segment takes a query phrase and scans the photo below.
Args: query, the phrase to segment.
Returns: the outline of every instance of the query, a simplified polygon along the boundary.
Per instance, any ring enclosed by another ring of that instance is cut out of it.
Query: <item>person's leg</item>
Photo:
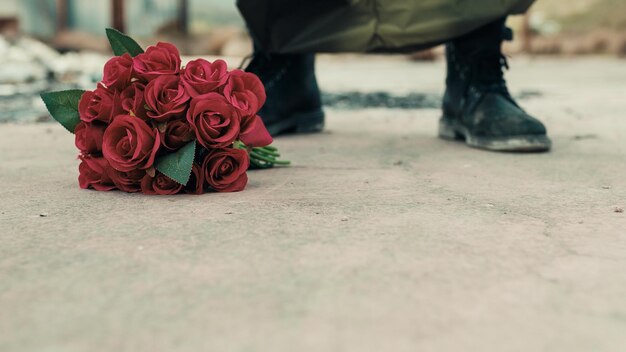
[[[267,99],[265,104],[259,113],[269,131],[273,136],[284,133],[309,133],[322,131],[324,123],[324,114],[321,107],[320,92],[316,81],[314,64],[315,58],[314,54],[268,54],[256,47],[253,58],[246,71],[254,73],[259,77],[266,87]]]
[[[503,69],[508,67],[506,59],[501,52],[501,42],[511,36],[510,30],[505,27],[505,17],[480,28],[450,42],[446,46],[447,71],[446,90],[443,101],[443,116],[440,121],[439,136],[445,139],[461,139],[473,147],[497,151],[547,151],[552,144],[546,134],[546,130],[543,124],[523,111],[509,94],[503,75]]]

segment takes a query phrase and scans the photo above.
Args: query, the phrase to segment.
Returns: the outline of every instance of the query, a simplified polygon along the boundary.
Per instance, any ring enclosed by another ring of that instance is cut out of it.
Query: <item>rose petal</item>
[[[273,140],[271,136],[265,126],[261,118],[257,115],[242,120],[241,131],[239,138],[246,146],[253,147],[263,147],[271,144]]]

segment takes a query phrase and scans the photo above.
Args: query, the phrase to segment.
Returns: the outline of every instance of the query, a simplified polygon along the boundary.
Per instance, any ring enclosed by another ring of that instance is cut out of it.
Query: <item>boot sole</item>
[[[441,139],[448,140],[464,141],[470,147],[492,151],[505,152],[544,152],[550,150],[552,142],[546,135],[519,135],[508,137],[482,137],[473,135],[468,131],[466,127],[454,122],[454,119],[442,117],[439,122],[439,130],[438,134]]]
[[[271,124],[265,125],[271,136],[282,134],[297,133],[313,133],[322,131],[324,127],[324,113],[321,109],[315,111],[294,113],[290,115],[290,117]]]

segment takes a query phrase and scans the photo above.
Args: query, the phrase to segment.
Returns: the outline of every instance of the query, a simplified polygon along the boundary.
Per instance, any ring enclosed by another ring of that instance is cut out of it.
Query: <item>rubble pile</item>
[[[27,37],[21,37],[11,41],[0,35],[0,122],[29,122],[46,120],[49,118],[44,105],[39,96],[41,92],[50,90],[77,89],[92,89],[102,76],[102,68],[108,57],[102,54],[90,52],[74,52],[60,53],[40,41]]]

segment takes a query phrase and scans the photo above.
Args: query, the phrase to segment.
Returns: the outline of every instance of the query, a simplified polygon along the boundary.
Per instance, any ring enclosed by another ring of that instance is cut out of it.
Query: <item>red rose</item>
[[[159,42],[156,46],[151,46],[147,48],[146,52],[138,55],[134,58],[133,69],[136,75],[143,80],[146,81],[152,80],[161,75],[167,75],[178,74],[180,71],[181,61],[179,53],[176,47],[172,44]]]
[[[216,91],[225,84],[228,78],[227,63],[222,60],[217,60],[212,63],[203,59],[199,59],[188,62],[181,76],[181,79],[186,90],[191,97]]]
[[[266,98],[265,88],[259,78],[254,74],[238,70],[233,70],[230,74],[227,82],[223,90],[223,94],[230,103],[242,112],[242,116],[247,116],[254,115],[258,112],[265,102]]]
[[[136,116],[141,118],[145,120],[147,118],[145,106],[144,95],[145,85],[139,82],[135,82],[129,86],[122,92],[120,97],[122,110],[127,114]]]
[[[158,133],[150,128],[147,123],[140,119],[129,115],[118,115],[104,133],[102,150],[104,156],[109,162],[112,167],[119,171],[129,171],[139,169],[148,169],[153,163],[160,144],[160,139]]]
[[[125,192],[132,193],[139,192],[141,189],[141,180],[147,173],[143,170],[133,170],[126,172],[118,171],[111,167],[108,171],[108,174],[112,181],[118,189]]]
[[[273,140],[271,136],[265,126],[261,118],[257,115],[254,115],[243,118],[241,124],[241,130],[239,138],[246,146],[253,147],[263,147],[271,144]]]
[[[244,189],[248,180],[246,172],[249,167],[249,158],[248,154],[245,150],[232,148],[226,149],[215,149],[208,153],[202,165],[202,170],[204,173],[205,182],[214,190],[220,192],[236,192]]]
[[[164,122],[174,117],[183,115],[187,107],[187,103],[189,96],[182,85],[178,77],[173,75],[163,75],[148,83],[146,87],[144,97],[148,108],[147,115],[150,118],[160,122]]]
[[[187,193],[196,194],[198,195],[204,193],[204,175],[201,168],[198,164],[194,163],[192,166],[192,172],[189,180],[185,188]]]
[[[168,122],[164,131],[165,132],[160,132],[161,136],[161,142],[164,147],[169,150],[176,150],[182,147],[192,140],[194,139],[194,132],[191,128],[186,120],[173,120]]]
[[[121,109],[118,92],[112,92],[106,89],[102,86],[98,86],[95,91],[86,91],[81,97],[78,107],[79,115],[81,120],[86,122],[101,121],[105,123],[110,123],[113,117],[122,112]]]
[[[120,91],[125,89],[130,84],[133,64],[133,58],[127,53],[121,56],[116,56],[110,59],[105,65],[102,83],[108,88]]]
[[[75,136],[75,145],[83,154],[91,154],[100,153],[102,150],[102,144],[104,132],[107,126],[107,125],[98,122],[88,123],[81,121],[76,127],[74,132]]]
[[[141,182],[141,189],[144,194],[148,194],[152,195],[156,194],[161,195],[170,195],[178,193],[182,190],[183,186],[180,184],[161,173],[157,172],[154,178],[149,175],[144,176]]]
[[[107,170],[110,168],[109,163],[105,159],[100,157],[86,156],[81,155],[79,158],[81,162],[79,166],[79,186],[84,189],[91,188],[100,191],[106,191],[116,189],[108,174]]]
[[[189,109],[187,113],[187,120],[194,131],[197,139],[200,144],[207,148],[217,148],[229,146],[237,139],[240,131],[240,117],[236,109],[221,95],[217,93],[209,93],[192,98]]]

